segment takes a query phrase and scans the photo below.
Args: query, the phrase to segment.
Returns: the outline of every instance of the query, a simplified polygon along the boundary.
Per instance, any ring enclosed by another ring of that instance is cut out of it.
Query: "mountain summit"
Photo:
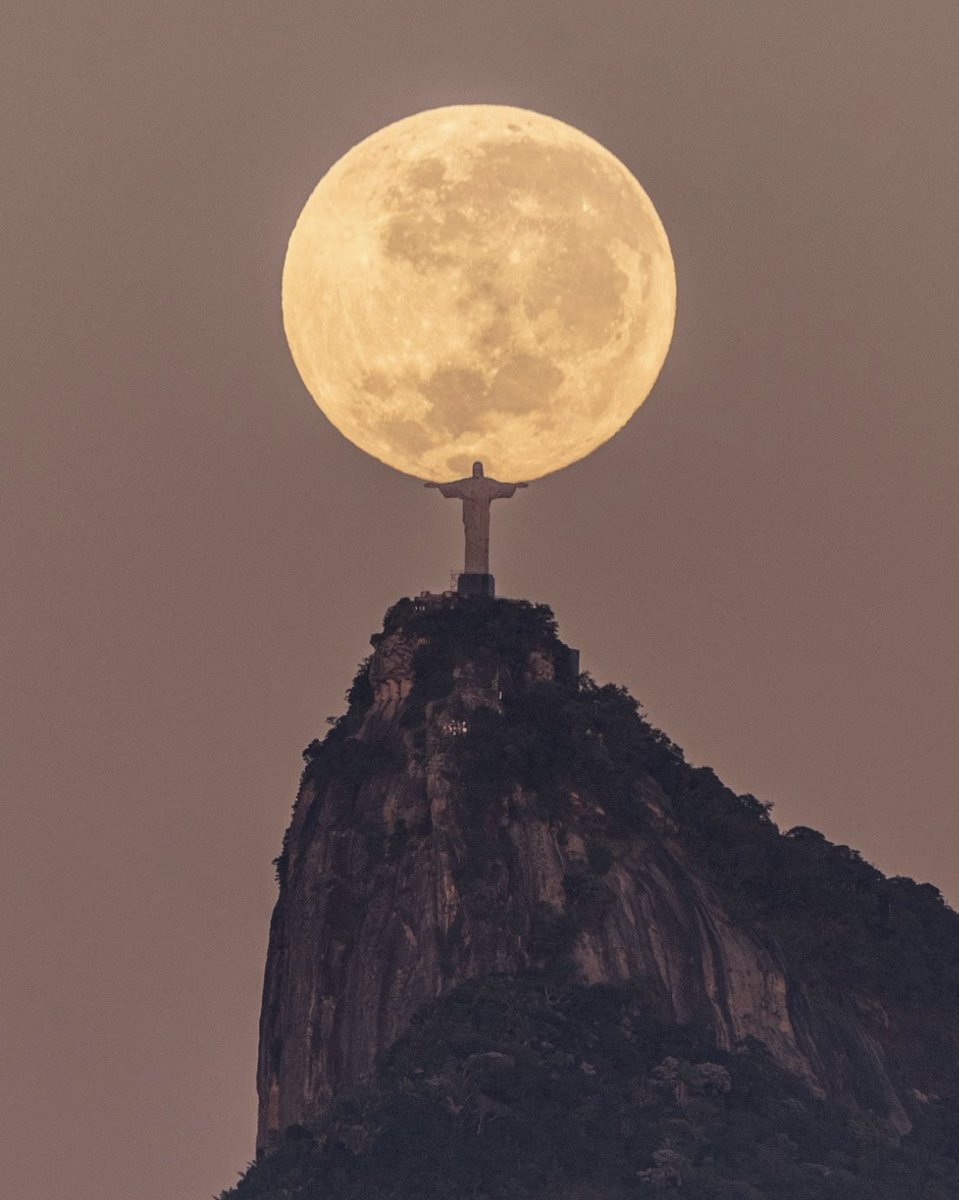
[[[951,1196],[949,1139],[959,1128],[959,920],[932,887],[884,877],[854,852],[802,827],[782,834],[758,799],[731,793],[709,769],[692,767],[623,689],[579,675],[578,655],[560,641],[550,609],[525,602],[443,594],[401,601],[390,609],[348,694],[348,710],[306,752],[302,781],[277,865],[280,890],[272,921],[260,1028],[258,1162],[235,1196],[638,1197],[681,1186],[689,1197]],[[674,1125],[728,1131],[746,1105],[754,1108],[752,1140],[780,1175],[724,1164],[705,1134],[678,1132]],[[912,1191],[886,1191],[869,1176],[871,1146],[892,1161]],[[556,1166],[579,1137],[596,1160]],[[921,1131],[926,1158],[906,1153]],[[538,1167],[538,1156],[555,1135],[559,1144]],[[528,1124],[541,1119],[540,1137],[530,1141]],[[404,1142],[409,1120],[423,1135]]]

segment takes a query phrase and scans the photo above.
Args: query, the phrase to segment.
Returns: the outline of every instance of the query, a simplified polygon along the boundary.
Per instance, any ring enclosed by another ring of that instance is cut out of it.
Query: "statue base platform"
[[[495,578],[490,574],[463,573],[458,576],[457,587],[457,594],[461,596],[475,596],[480,595],[495,598]]]

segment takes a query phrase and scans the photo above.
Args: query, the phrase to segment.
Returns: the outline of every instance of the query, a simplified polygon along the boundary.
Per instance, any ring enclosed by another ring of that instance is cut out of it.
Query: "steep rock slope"
[[[349,708],[322,743],[312,744],[278,867],[280,893],[272,922],[260,1032],[258,1145],[269,1148],[289,1126],[318,1127],[337,1094],[371,1079],[376,1056],[398,1040],[419,1006],[478,976],[540,968],[589,984],[642,980],[667,1021],[701,1023],[724,1050],[756,1038],[779,1064],[831,1099],[873,1112],[901,1132],[927,1094],[948,1091],[959,1057],[953,998],[959,979],[959,934],[938,897],[911,893],[806,830],[783,838],[755,799],[731,795],[710,773],[689,768],[676,748],[642,720],[628,695],[579,677],[547,609],[518,602],[434,598],[395,605],[349,693]],[[909,932],[896,925],[901,908],[912,921],[924,906],[945,956],[923,948],[925,971],[906,984],[885,978],[881,966]],[[803,876],[808,864],[809,886],[824,888],[836,908],[825,914],[834,926],[816,928],[813,903],[804,917]],[[848,966],[847,941],[877,940],[866,970]]]

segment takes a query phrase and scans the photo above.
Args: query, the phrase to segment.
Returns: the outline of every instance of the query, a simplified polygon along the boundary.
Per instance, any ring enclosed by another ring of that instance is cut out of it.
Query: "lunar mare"
[[[283,318],[293,358],[310,394],[332,423],[360,448],[399,470],[434,481],[465,476],[476,459],[501,479],[535,479],[583,457],[620,430],[651,390],[668,350],[675,316],[675,275],[667,237],[650,199],[624,165],[592,138],[553,118],[506,106],[470,105],[424,111],[373,133],[334,164],[308,199],[291,236],[283,274]]]

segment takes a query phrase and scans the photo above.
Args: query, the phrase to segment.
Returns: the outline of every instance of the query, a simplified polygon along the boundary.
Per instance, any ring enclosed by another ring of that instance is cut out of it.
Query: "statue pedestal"
[[[473,596],[480,595],[495,598],[495,578],[490,574],[463,573],[458,576],[457,587],[457,594],[463,596]]]

